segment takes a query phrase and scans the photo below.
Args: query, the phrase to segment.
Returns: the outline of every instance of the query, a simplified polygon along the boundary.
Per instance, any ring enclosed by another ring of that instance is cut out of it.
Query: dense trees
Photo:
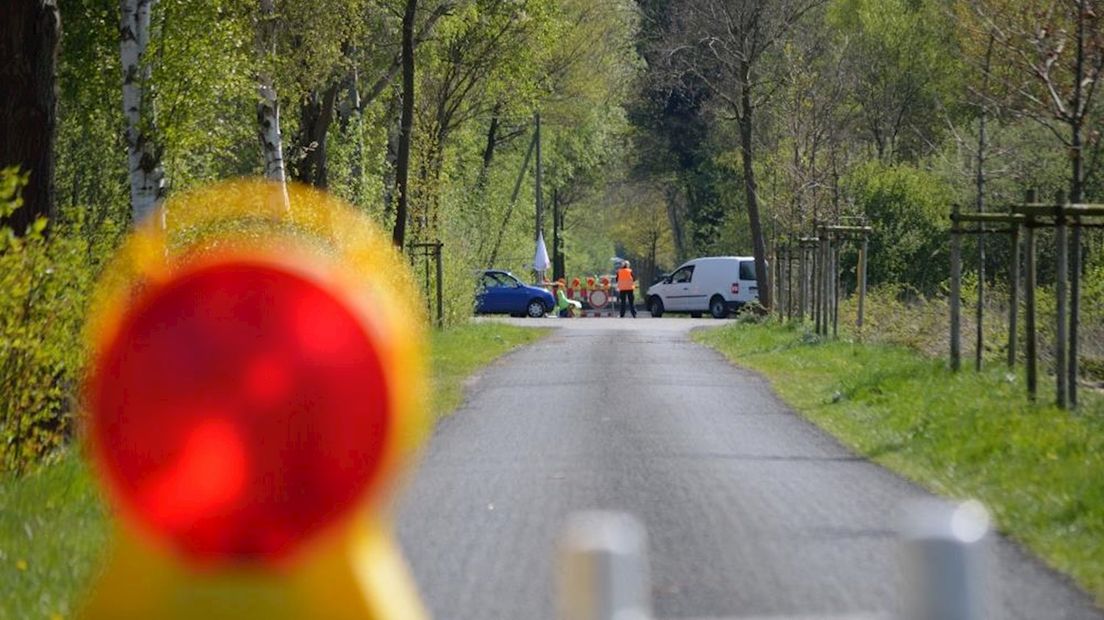
[[[64,412],[65,384],[81,364],[69,345],[44,347],[57,355],[45,361],[11,344],[57,315],[76,326],[88,285],[121,235],[171,194],[222,178],[261,175],[316,185],[345,198],[389,231],[404,250],[413,242],[444,242],[447,321],[470,314],[473,270],[491,265],[527,273],[538,229],[552,242],[553,274],[569,276],[606,271],[610,255],[629,256],[647,279],[687,258],[711,254],[755,254],[761,293],[770,291],[766,261],[775,243],[812,232],[814,222],[858,215],[875,225],[870,281],[907,285],[921,293],[938,294],[945,280],[944,219],[951,201],[992,209],[1034,186],[1046,197],[1061,189],[1074,200],[1101,200],[1101,103],[1096,88],[1104,68],[1104,29],[1095,0],[161,0],[11,0],[0,9],[0,167],[17,166],[3,174],[1,260],[13,299],[0,338],[0,364],[56,402],[44,410]],[[1001,251],[977,253],[977,274],[992,281]],[[1103,254],[1075,239],[1095,268]],[[534,167],[538,144],[543,166],[538,190]],[[536,115],[543,124],[539,143],[533,138]]]
[[[761,254],[756,237],[768,248],[790,236],[812,234],[814,222],[853,216],[866,216],[877,228],[875,246],[892,250],[884,265],[872,267],[874,278],[901,281],[927,293],[938,292],[947,272],[942,223],[952,201],[984,207],[1020,198],[1027,187],[1037,187],[1045,197],[1062,188],[1071,199],[1098,200],[1099,104],[1095,93],[1104,61],[1104,33],[1095,1],[1085,0],[855,0],[744,2],[737,0],[637,0],[643,17],[639,49],[648,63],[631,116],[639,154],[634,178],[666,188],[669,226],[678,258],[707,253]],[[705,229],[708,242],[694,236]]]

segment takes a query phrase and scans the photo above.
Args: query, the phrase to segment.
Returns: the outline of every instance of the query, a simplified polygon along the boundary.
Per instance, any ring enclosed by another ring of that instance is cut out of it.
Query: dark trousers
[[[630,310],[633,317],[635,318],[637,313],[636,312],[634,298],[634,290],[629,290],[627,291],[619,291],[620,317],[624,317],[626,312],[626,307]]]

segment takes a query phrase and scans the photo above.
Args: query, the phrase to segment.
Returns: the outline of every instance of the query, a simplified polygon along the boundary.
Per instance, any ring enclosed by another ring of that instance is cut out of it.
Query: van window
[[[739,267],[739,280],[756,280],[754,265],[754,261],[741,261]]]
[[[687,283],[691,281],[694,268],[694,266],[690,265],[676,271],[671,278],[672,283]]]

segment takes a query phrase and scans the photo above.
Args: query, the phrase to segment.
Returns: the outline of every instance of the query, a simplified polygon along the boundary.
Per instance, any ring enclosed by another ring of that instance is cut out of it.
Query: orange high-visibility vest
[[[631,268],[625,267],[618,270],[617,278],[618,291],[632,291],[634,288],[634,277]]]

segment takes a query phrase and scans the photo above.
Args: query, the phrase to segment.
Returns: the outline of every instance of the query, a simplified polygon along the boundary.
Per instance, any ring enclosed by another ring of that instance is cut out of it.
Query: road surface
[[[400,539],[433,617],[444,620],[536,619],[555,618],[554,549],[566,515],[577,510],[610,509],[635,513],[648,527],[656,617],[703,618],[812,613],[891,612],[899,607],[896,529],[901,501],[925,495],[921,489],[858,457],[788,409],[759,376],[732,366],[716,352],[689,341],[691,327],[718,325],[709,319],[627,319],[519,320],[522,325],[550,325],[558,328],[549,338],[500,359],[471,382],[466,404],[439,424],[422,461],[399,502]],[[1027,620],[1104,618],[1083,593],[1008,542],[996,540],[991,565],[991,617]]]

